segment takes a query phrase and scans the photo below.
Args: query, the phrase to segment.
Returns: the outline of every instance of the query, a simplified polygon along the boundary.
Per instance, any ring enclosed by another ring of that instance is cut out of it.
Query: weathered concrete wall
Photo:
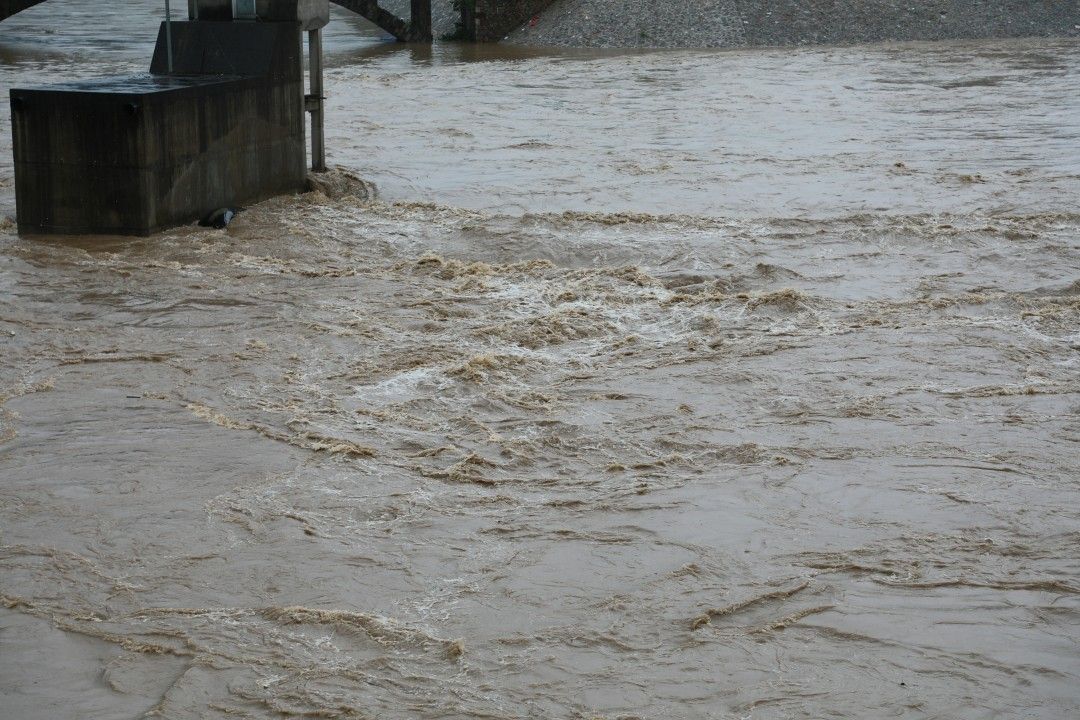
[[[221,207],[234,207],[305,187],[306,156],[300,33],[295,23],[176,23],[173,28],[176,72],[188,76],[118,78],[39,89],[11,90],[18,226],[21,233],[147,234],[169,226],[187,223]],[[164,69],[165,60],[160,38],[152,68],[156,73]]]

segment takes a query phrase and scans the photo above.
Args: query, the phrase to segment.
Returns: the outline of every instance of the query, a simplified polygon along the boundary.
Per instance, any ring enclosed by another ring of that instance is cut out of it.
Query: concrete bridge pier
[[[192,5],[198,19],[161,23],[149,75],[112,77],[33,88],[13,88],[10,92],[18,228],[22,234],[148,234],[211,214],[218,209],[239,207],[277,195],[302,190],[308,181],[305,110],[312,115],[312,167],[325,170],[321,29],[329,20],[328,0],[198,0]],[[311,57],[310,93],[305,93],[303,35],[307,32]]]

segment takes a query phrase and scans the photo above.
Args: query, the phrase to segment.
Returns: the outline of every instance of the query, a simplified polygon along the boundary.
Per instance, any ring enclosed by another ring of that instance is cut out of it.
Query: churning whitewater
[[[329,81],[333,173],[308,193],[246,208],[226,231],[188,227],[150,238],[18,238],[10,218],[0,228],[0,689],[11,718],[822,718],[1071,718],[1080,713],[1080,213],[1080,43],[1024,40],[833,49],[539,56],[512,49],[478,58],[340,45]],[[0,47],[0,76],[8,86],[77,62],[28,43]],[[138,65],[138,47],[75,73]],[[0,204],[13,212],[11,165],[0,166]]]

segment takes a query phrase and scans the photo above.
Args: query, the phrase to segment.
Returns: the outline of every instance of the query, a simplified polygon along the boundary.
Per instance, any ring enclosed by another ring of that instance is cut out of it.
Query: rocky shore
[[[658,48],[775,46],[813,44],[838,44],[891,41],[996,38],[1035,36],[1080,36],[1080,0],[838,0],[560,0],[507,38],[511,42],[524,45],[613,48],[622,47]]]

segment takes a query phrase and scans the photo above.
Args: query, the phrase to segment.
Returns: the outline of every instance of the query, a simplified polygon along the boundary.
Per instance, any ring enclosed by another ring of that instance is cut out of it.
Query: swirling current
[[[339,13],[331,37],[329,147],[335,170],[311,192],[246,208],[226,231],[186,227],[148,238],[18,238],[6,110],[0,164],[0,447],[0,714],[13,718],[1001,718],[1072,718],[1080,714],[1080,70],[1080,43],[1050,40],[628,54],[387,46]],[[6,87],[144,68],[145,36],[107,44],[108,24],[62,23],[64,0],[56,0],[0,25],[0,77]],[[133,26],[151,29],[156,17],[127,8]]]

